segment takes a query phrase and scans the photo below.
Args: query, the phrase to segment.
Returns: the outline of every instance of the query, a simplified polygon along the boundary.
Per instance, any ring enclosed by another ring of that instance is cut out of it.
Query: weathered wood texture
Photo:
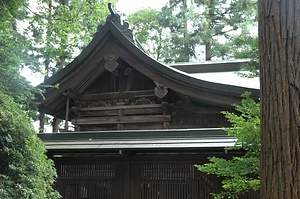
[[[76,130],[81,131],[109,130],[150,129],[183,128],[217,127],[229,125],[221,112],[223,108],[198,102],[192,102],[189,96],[173,91],[154,81],[126,63],[125,61],[120,58],[117,61],[121,63],[111,71],[105,71],[88,86],[82,86],[86,89],[83,93],[79,93],[72,90],[67,90],[64,94],[70,101],[70,113],[69,117],[74,125]],[[165,94],[163,97],[156,94],[157,87],[162,87]]]
[[[207,175],[196,170],[196,168],[192,165],[196,162],[190,160],[178,162],[174,156],[174,160],[164,161],[163,155],[159,161],[157,158],[145,161],[135,160],[131,158],[125,158],[115,156],[109,160],[105,160],[97,158],[84,159],[72,158],[65,161],[62,159],[56,159],[56,166],[58,173],[58,179],[54,188],[58,190],[65,199],[78,198],[97,198],[102,199],[106,198],[125,199],[156,199],[161,198],[166,199],[199,198],[212,199],[211,192],[215,192],[220,190],[220,179],[212,175]]]
[[[217,107],[201,105],[197,106],[181,100],[177,98],[173,99],[168,99],[170,103],[162,102],[162,104],[143,104],[144,103],[151,103],[153,99],[145,98],[134,101],[142,104],[130,105],[130,103],[126,102],[122,99],[123,102],[114,102],[110,100],[102,101],[92,101],[82,103],[77,107],[72,107],[71,109],[76,116],[72,121],[74,125],[78,126],[77,130],[112,130],[116,129],[120,130],[125,129],[142,129],[183,128],[215,127],[226,126],[229,124],[220,112],[224,109]]]
[[[109,124],[128,123],[145,123],[149,122],[149,123],[153,122],[157,122],[170,121],[171,119],[169,115],[150,115],[146,116],[120,116],[102,117],[92,117],[77,119],[73,120],[73,123],[76,125],[81,125],[100,124]]]
[[[261,85],[261,174],[261,198],[264,199],[268,198],[273,199],[293,199],[300,198],[300,136],[299,131],[300,121],[299,117],[300,75],[300,0],[259,0],[259,38]]]
[[[154,155],[147,155],[146,154],[133,156],[127,155],[119,155],[103,156],[99,155],[92,157],[81,157],[55,158],[55,163],[58,175],[58,178],[54,188],[60,192],[64,199],[82,198],[97,199],[105,199],[109,198],[120,199],[211,199],[214,197],[209,193],[221,191],[221,179],[213,175],[207,175],[196,170],[194,164],[201,164],[207,161],[207,155],[192,154],[186,155],[182,154]],[[255,198],[254,192],[239,197],[239,199],[251,199]],[[220,152],[215,154],[220,156]]]

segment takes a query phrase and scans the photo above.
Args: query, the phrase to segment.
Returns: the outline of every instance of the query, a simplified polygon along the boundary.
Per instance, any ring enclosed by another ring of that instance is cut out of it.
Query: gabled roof
[[[52,115],[58,116],[62,115],[59,111],[66,105],[66,98],[65,93],[71,90],[73,94],[82,94],[93,82],[98,77],[106,70],[104,66],[108,56],[115,55],[144,75],[170,89],[187,96],[196,101],[215,105],[223,107],[231,107],[232,103],[240,103],[240,95],[247,90],[252,92],[252,97],[259,98],[259,90],[221,84],[204,81],[192,77],[183,72],[173,68],[166,64],[159,62],[148,56],[130,36],[127,24],[121,24],[118,15],[113,14],[108,17],[106,24],[98,30],[90,44],[69,64],[63,69],[44,82],[43,85],[54,85],[59,84],[59,88],[49,87],[44,94],[45,100],[41,96],[36,100],[41,102],[40,111]]]

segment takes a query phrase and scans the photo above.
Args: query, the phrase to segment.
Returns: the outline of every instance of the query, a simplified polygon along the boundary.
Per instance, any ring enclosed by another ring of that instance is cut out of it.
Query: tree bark
[[[214,20],[215,16],[214,11],[216,6],[216,2],[212,0],[208,1],[206,3],[209,9],[209,11],[207,17],[208,25],[208,29],[212,28],[212,23]],[[207,61],[211,61],[212,53],[212,46],[211,42],[213,38],[213,35],[210,35],[210,40],[205,41],[205,60]]]
[[[182,4],[183,8],[184,11],[181,11],[183,16],[183,35],[184,41],[183,39],[184,49],[184,56],[182,60],[180,61],[189,62],[190,58],[190,54],[189,41],[188,25],[188,20],[186,11],[188,10],[187,4],[187,0],[182,0]]]
[[[296,199],[300,198],[300,123],[299,115],[300,73],[300,0],[258,0],[259,16],[259,45],[261,84],[261,165],[260,169],[261,185],[261,199]]]
[[[205,50],[206,48],[205,53],[205,60],[207,61],[211,61],[211,51],[212,47],[210,42],[207,42],[205,45]]]

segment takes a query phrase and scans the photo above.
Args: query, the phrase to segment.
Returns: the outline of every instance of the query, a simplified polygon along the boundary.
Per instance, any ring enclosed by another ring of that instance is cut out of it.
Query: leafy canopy
[[[242,53],[244,48],[247,50],[249,45],[242,42],[238,43],[241,39],[255,37],[250,30],[255,28],[257,20],[256,0],[215,0],[211,1],[201,0],[194,1],[180,0],[169,0],[167,4],[159,11],[151,9],[146,9],[140,10],[128,17],[128,21],[134,26],[135,33],[140,41],[149,53],[155,58],[167,63],[178,62],[199,61],[204,59],[203,55],[205,54],[205,60],[216,59],[222,59],[237,58],[236,53]],[[239,46],[235,49],[233,46]]]
[[[0,2],[0,14],[1,18],[0,27],[0,91],[13,97],[16,102],[24,104],[28,103],[32,97],[31,92],[32,88],[26,79],[20,75],[20,71],[25,65],[30,64],[30,58],[26,52],[29,47],[29,40],[21,33],[19,24],[17,20],[22,20],[26,14],[21,8],[23,1],[15,0],[5,0]]]
[[[223,177],[222,183],[223,191],[220,193],[212,193],[215,198],[218,199],[227,197],[230,198],[236,198],[238,196],[250,191],[258,191],[260,186],[259,173],[260,143],[260,107],[258,103],[250,97],[250,92],[246,92],[241,96],[243,97],[241,105],[234,104],[236,110],[239,114],[227,112],[222,112],[228,120],[232,123],[232,127],[223,129],[229,134],[227,135],[238,138],[234,147],[229,147],[228,150],[245,150],[245,155],[238,157],[234,157],[230,160],[214,157],[209,158],[209,163],[202,165],[195,165],[199,171],[210,174],[214,174],[220,177]]]
[[[56,176],[56,172],[54,168],[53,161],[47,158],[45,148],[43,143],[37,136],[31,124],[31,122],[20,107],[15,103],[11,97],[0,92],[0,171],[0,198],[30,198],[35,199],[54,198],[58,198],[61,196],[57,192],[53,190],[52,185]]]
[[[32,12],[29,21],[29,26],[26,31],[31,37],[32,49],[32,55],[39,61],[37,65],[44,74],[45,78],[48,78],[64,67],[90,42],[98,27],[105,19],[108,15],[108,11],[107,6],[108,0],[99,1],[83,0],[79,1],[57,0],[37,0],[38,4],[35,12]]]
[[[127,17],[127,19],[131,25],[131,28],[134,32],[136,36],[138,41],[142,44],[148,55],[152,55],[155,59],[160,60],[166,60],[169,55],[165,53],[168,51],[168,47],[170,43],[170,39],[166,33],[166,29],[162,26],[161,22],[162,20],[162,16],[160,12],[154,9],[149,8],[139,10],[132,14]]]

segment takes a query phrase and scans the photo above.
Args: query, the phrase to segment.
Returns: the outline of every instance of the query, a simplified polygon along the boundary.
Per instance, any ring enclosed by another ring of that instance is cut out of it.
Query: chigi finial
[[[112,4],[110,3],[108,3],[108,8],[112,16],[113,15],[115,14],[115,13],[112,7]]]

